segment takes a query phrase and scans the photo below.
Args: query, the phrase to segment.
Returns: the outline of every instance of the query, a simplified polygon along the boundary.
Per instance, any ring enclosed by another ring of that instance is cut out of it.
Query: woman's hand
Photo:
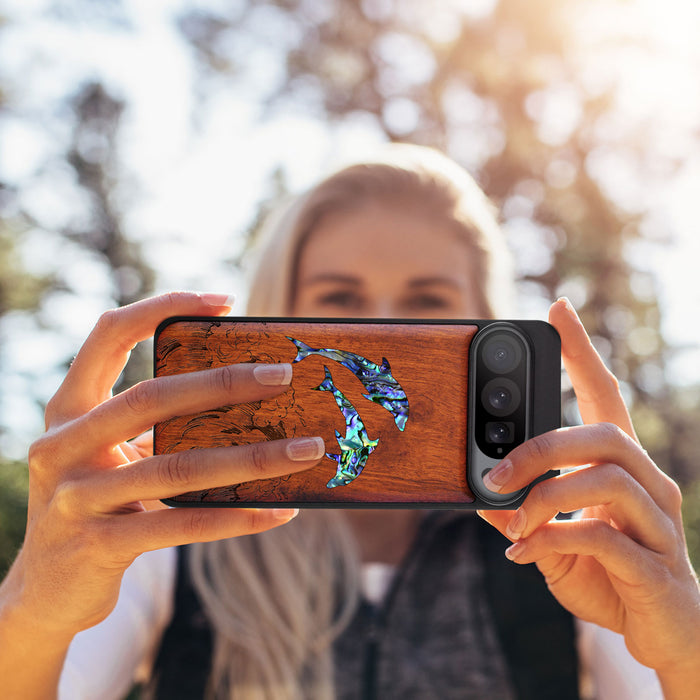
[[[623,634],[629,651],[640,662],[657,670],[668,697],[684,697],[682,687],[696,693],[700,683],[700,590],[687,553],[681,517],[681,494],[677,485],[654,464],[637,440],[616,379],[605,367],[569,302],[561,299],[550,309],[550,321],[561,335],[563,360],[574,387],[584,425],[557,430],[534,438],[514,449],[484,480],[490,489],[506,493],[516,491],[551,469],[577,468],[536,484],[517,511],[485,511],[479,513],[514,542],[506,555],[517,563],[535,563],[545,577],[549,589],[562,604],[575,615]],[[581,518],[568,521],[553,521],[555,514],[581,509]]]
[[[29,455],[30,485],[27,529],[23,548],[0,591],[0,610],[10,611],[40,628],[43,637],[69,637],[105,618],[116,603],[123,572],[138,555],[147,550],[196,541],[205,541],[259,532],[288,521],[296,512],[291,509],[168,509],[154,501],[189,491],[281,475],[311,467],[324,454],[321,438],[273,441],[249,446],[195,450],[160,456],[148,456],[147,439],[127,440],[148,430],[155,422],[229,404],[274,397],[287,389],[291,376],[291,366],[245,364],[145,381],[113,397],[112,389],[134,345],[152,335],[159,322],[170,315],[215,315],[228,311],[224,296],[179,293],[153,298],[105,313],[79,352],[59,390],[46,408],[46,434],[34,443]]]

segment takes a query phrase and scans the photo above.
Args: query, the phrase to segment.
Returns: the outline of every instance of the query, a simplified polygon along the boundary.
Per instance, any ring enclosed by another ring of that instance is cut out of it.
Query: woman
[[[187,542],[218,541],[190,548],[187,567],[180,562],[174,612],[156,604],[169,584],[141,587],[119,606],[161,611],[131,617],[152,622],[144,636],[119,627],[130,615],[113,615],[75,644],[94,646],[103,628],[113,641],[98,659],[124,677],[121,659],[149,638],[156,643],[167,625],[156,666],[157,693],[166,698],[163,683],[174,676],[182,684],[177,651],[198,628],[213,633],[210,688],[252,698],[359,696],[355,675],[363,667],[371,692],[422,697],[456,671],[466,679],[441,697],[513,697],[524,692],[509,651],[512,635],[536,638],[538,629],[498,631],[498,610],[487,589],[491,545],[477,551],[492,529],[465,513],[439,523],[418,511],[310,512],[266,534],[240,538],[290,521],[294,511],[159,509],[152,501],[186,491],[313,467],[324,451],[315,437],[198,452],[181,457],[148,457],[148,439],[126,440],[166,417],[283,393],[289,381],[289,368],[241,366],[145,382],[113,398],[110,391],[132,346],[151,335],[159,320],[173,314],[225,314],[230,304],[223,296],[182,294],[148,300],[103,315],[47,409],[47,432],[31,449],[29,519],[24,547],[0,589],[0,664],[11,697],[46,697],[54,692],[73,636],[109,616],[116,603],[124,571],[140,552]],[[490,475],[492,490],[514,491],[551,468],[587,466],[536,486],[518,512],[486,512],[481,515],[514,543],[506,555],[517,563],[536,562],[552,594],[574,615],[621,634],[634,657],[656,671],[667,698],[690,698],[700,682],[700,593],[684,544],[678,487],[653,464],[637,442],[616,382],[600,361],[570,305],[561,299],[551,307],[550,318],[562,337],[563,357],[577,394],[585,425],[537,437],[513,451]],[[360,166],[338,173],[295,203],[269,230],[251,292],[249,313],[336,316],[480,317],[506,314],[507,307],[498,294],[509,275],[497,228],[483,195],[464,172],[432,151],[404,147],[377,165]],[[398,620],[376,666],[376,648],[360,639],[367,628],[368,606],[357,606],[359,562],[380,565],[379,585],[364,586],[368,595],[381,598],[392,576],[404,577],[389,595],[398,597],[412,581],[422,593]],[[470,589],[462,604],[437,610],[456,570]],[[167,577],[161,563],[173,567],[172,549],[137,561],[155,580]],[[551,522],[556,512],[584,509],[580,521]],[[427,558],[407,573],[419,543],[427,541]],[[431,615],[420,630],[400,622],[421,620],[424,606]],[[105,681],[103,698],[118,678]]]

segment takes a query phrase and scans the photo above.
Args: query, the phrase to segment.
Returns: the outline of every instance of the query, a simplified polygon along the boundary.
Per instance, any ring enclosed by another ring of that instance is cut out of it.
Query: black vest
[[[429,514],[382,608],[361,604],[353,620],[334,645],[338,699],[376,700],[387,698],[516,698],[520,700],[578,700],[578,661],[575,646],[573,618],[552,597],[535,565],[515,565],[502,554],[510,542],[473,514],[446,511]],[[188,575],[186,546],[179,549],[174,611],[156,660],[150,692],[154,698],[191,700],[203,697],[210,668],[213,644],[211,628]],[[467,627],[477,627],[476,637]]]

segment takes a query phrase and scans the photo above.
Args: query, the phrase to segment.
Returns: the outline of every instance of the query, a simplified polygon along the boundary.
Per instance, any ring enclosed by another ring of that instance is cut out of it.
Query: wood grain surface
[[[220,408],[195,415],[173,418],[154,427],[155,453],[168,453],[181,450],[245,444],[263,440],[319,435],[325,439],[327,453],[339,453],[336,431],[344,436],[346,422],[331,392],[314,390],[323,380],[327,366],[335,385],[358,411],[370,439],[379,439],[361,474],[350,483],[329,488],[327,484],[336,472],[336,461],[326,456],[312,469],[285,477],[256,481],[184,494],[173,501],[185,504],[225,503],[230,505],[295,503],[300,505],[387,504],[467,504],[475,500],[467,485],[467,365],[469,345],[478,328],[474,325],[388,324],[362,324],[339,322],[273,322],[214,318],[202,320],[179,320],[164,326],[157,336],[155,348],[156,375],[169,375],[243,362],[293,362],[298,352],[288,335],[314,348],[330,348],[355,353],[379,365],[385,357],[391,366],[391,374],[405,390],[410,412],[404,430],[399,430],[391,412],[363,397],[367,389],[351,371],[333,359],[313,355],[293,364],[293,379],[289,391],[273,399]]]

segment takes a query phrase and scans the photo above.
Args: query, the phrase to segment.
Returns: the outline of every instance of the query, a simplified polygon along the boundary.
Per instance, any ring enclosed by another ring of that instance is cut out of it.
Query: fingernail
[[[212,293],[200,293],[199,296],[202,301],[206,304],[213,307],[225,307],[232,308],[235,302],[235,295],[231,295]]]
[[[275,519],[282,521],[288,521],[292,519],[298,515],[300,509],[292,508],[274,508],[273,511],[273,515]]]
[[[557,301],[563,302],[566,309],[573,317],[577,319],[579,318],[577,313],[569,299],[565,296],[561,296]]]
[[[323,439],[319,437],[311,438],[300,438],[292,440],[287,443],[286,450],[287,456],[294,461],[304,461],[321,459],[325,452],[325,445]]]
[[[526,549],[525,542],[519,541],[509,546],[505,551],[505,555],[509,560],[514,561],[523,555]]]
[[[518,540],[522,534],[527,524],[527,516],[522,508],[518,509],[506,528],[506,532],[507,536],[514,540]]]
[[[277,364],[260,364],[255,366],[253,373],[256,380],[259,383],[266,386],[280,386],[290,384],[292,377],[292,368],[290,363],[279,363]]]
[[[512,474],[513,468],[510,460],[504,460],[496,467],[487,473],[484,477],[483,482],[486,488],[494,492],[499,492],[504,485],[508,482]]]

